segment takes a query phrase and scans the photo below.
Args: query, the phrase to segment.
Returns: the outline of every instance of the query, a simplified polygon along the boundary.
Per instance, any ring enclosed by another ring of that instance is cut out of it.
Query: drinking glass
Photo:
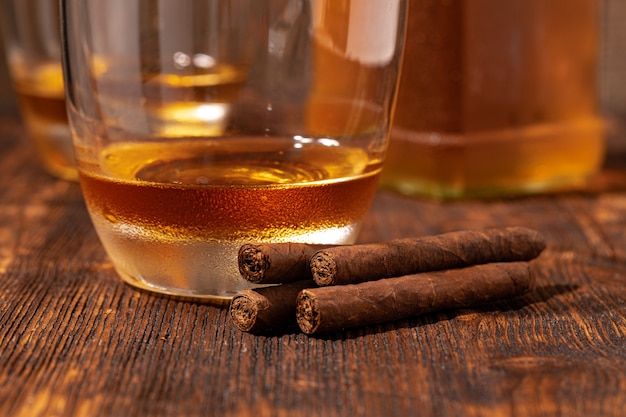
[[[63,179],[77,180],[77,173],[74,162],[71,136],[68,126],[62,73],[59,28],[58,0],[1,0],[0,16],[8,64],[14,89],[17,97],[21,115],[27,131],[32,139],[39,157],[44,167],[50,173]]]
[[[387,144],[403,41],[406,2],[402,0],[165,0],[150,2],[135,0],[65,0],[61,1],[64,61],[69,115],[82,190],[95,228],[119,275],[134,286],[171,295],[224,300],[250,285],[239,276],[236,253],[243,242],[304,242],[322,244],[350,244],[355,240],[363,217],[373,199]]]

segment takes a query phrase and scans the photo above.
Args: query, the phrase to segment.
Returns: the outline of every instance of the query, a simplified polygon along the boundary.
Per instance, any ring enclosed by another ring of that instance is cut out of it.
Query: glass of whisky
[[[58,0],[2,0],[0,12],[1,24],[10,74],[24,124],[32,140],[40,160],[47,171],[57,177],[68,180],[77,180],[77,172],[74,161],[71,136],[68,125],[61,61]]]
[[[350,244],[356,239],[360,223],[374,196],[387,145],[404,37],[405,0],[355,1],[339,0],[167,0],[156,2],[133,0],[65,0],[61,1],[63,50],[69,114],[80,180],[86,204],[100,238],[119,275],[133,286],[165,294],[212,300],[226,299],[251,285],[240,277],[237,265],[237,250],[245,242],[302,242],[320,244]]]

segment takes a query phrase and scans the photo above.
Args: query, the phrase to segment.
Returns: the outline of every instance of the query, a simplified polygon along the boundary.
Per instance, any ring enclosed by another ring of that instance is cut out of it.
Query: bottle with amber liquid
[[[455,1],[429,0],[411,3],[405,53],[393,130],[382,176],[383,185],[409,195],[429,196],[440,199],[507,196],[570,189],[582,186],[601,167],[605,152],[604,122],[598,115],[596,70],[598,51],[599,0],[463,0]]]

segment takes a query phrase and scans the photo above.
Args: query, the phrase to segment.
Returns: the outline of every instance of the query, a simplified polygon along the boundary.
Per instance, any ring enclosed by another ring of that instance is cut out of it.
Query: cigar
[[[297,243],[268,243],[266,244],[245,244],[240,247],[238,255],[238,265],[241,276],[252,283],[263,284],[279,284],[312,278],[309,263],[312,255],[322,249],[330,247],[332,245],[316,245]]]
[[[498,229],[489,229],[474,231],[460,231],[425,237],[393,240],[388,242],[348,246],[339,246],[321,250],[312,255],[310,266],[313,278],[319,286],[342,285],[432,271],[444,270],[494,262],[505,262],[528,261],[537,257],[546,247],[545,240],[539,232],[523,227],[509,227]]]
[[[435,311],[458,308],[473,307],[496,301],[515,297],[524,294],[534,286],[534,277],[527,262],[515,262],[511,263],[497,263],[480,265],[453,270],[430,272],[343,286],[321,287],[302,290],[298,295],[296,309],[297,324],[305,334],[316,334],[410,318]]]
[[[314,280],[304,280],[276,286],[243,290],[237,293],[230,302],[229,313],[232,321],[241,331],[250,332],[259,332],[264,330],[296,326],[296,303],[297,295],[301,290],[315,286]]]

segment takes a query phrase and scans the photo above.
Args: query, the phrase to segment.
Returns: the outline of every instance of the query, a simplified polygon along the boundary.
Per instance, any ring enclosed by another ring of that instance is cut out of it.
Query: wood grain
[[[392,323],[310,337],[292,329],[260,335],[241,333],[229,320],[226,308],[164,298],[132,289],[116,276],[91,227],[78,185],[50,179],[37,165],[31,147],[16,119],[0,118],[0,361],[0,415],[5,416],[376,416],[623,416],[626,409],[626,181],[626,158],[611,171],[611,181],[597,180],[592,191],[506,200],[435,203],[379,192],[363,226],[359,241],[369,242],[473,228],[519,225],[538,229],[546,235],[549,247],[532,265],[538,279],[536,290],[522,297],[481,308],[436,313]]]

